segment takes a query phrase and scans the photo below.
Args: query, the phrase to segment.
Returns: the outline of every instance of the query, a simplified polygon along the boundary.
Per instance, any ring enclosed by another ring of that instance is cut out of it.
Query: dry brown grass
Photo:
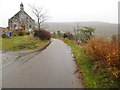
[[[112,40],[104,40],[103,38],[99,38],[95,39],[97,38],[93,38],[89,40],[87,44],[87,47],[89,47],[85,50],[84,50],[87,56],[89,57],[91,62],[95,62],[97,67],[103,67],[107,69],[110,73],[111,74],[117,78],[120,78],[120,57],[119,59],[120,52],[118,51],[120,47],[120,45],[116,42],[118,41]]]

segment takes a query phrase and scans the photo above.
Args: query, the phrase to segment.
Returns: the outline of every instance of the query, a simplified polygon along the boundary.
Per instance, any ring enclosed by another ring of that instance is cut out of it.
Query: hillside
[[[100,35],[107,36],[105,35],[109,36],[108,35],[116,34],[118,31],[118,25],[116,24],[101,22],[48,22],[46,23],[45,23],[43,27],[49,31],[51,32],[55,32],[59,30],[59,31],[66,32],[72,32],[73,34],[73,30],[75,29],[73,29],[77,24],[81,27],[86,26],[92,27],[96,29],[95,33],[96,35]]]

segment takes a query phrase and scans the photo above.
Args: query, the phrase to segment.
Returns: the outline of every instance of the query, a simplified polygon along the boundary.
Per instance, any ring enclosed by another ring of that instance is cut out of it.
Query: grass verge
[[[82,48],[87,48],[84,46],[79,46],[64,39],[58,38],[62,40],[70,46],[74,55],[75,55],[77,65],[78,65],[80,72],[82,72],[81,77],[82,79],[83,77],[83,81],[86,87],[89,88],[120,88],[120,82],[115,78],[111,76],[109,76],[108,71],[103,68],[97,68],[97,72],[96,74],[95,72],[96,70],[94,70],[95,63],[90,62],[88,57],[83,53],[85,52],[82,52]]]
[[[0,49],[8,51],[16,51],[23,50],[34,49],[40,47],[44,45],[48,42],[48,40],[44,41],[40,40],[36,38],[34,38],[30,36],[13,36],[15,37],[5,38],[0,38],[0,42],[2,42],[2,46],[0,46]]]

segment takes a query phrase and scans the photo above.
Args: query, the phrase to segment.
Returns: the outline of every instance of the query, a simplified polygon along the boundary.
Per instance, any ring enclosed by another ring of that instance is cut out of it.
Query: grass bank
[[[84,82],[86,87],[89,88],[120,88],[120,84],[118,80],[115,78],[111,76],[109,76],[109,75],[105,69],[103,68],[98,68],[97,71],[99,73],[95,73],[95,67],[94,69],[95,63],[90,62],[89,58],[86,56],[82,50],[82,48],[88,48],[84,46],[79,46],[64,39],[60,39],[62,40],[70,46],[74,55],[75,55],[76,61],[77,64],[81,73],[82,73],[81,78],[83,79],[83,83]]]
[[[2,46],[0,46],[0,49],[10,51],[16,51],[23,50],[34,49],[40,47],[44,45],[48,42],[48,40],[44,41],[34,38],[30,36],[13,36],[15,37],[5,38],[0,38],[0,42],[2,42]]]

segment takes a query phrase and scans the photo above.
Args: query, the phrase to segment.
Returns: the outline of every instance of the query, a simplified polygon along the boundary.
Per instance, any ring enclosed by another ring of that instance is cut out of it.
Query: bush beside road
[[[103,65],[102,67],[102,65],[98,67],[97,65],[101,63],[98,62],[98,64],[94,62],[91,62],[91,58],[86,55],[87,54],[83,51],[89,48],[85,45],[80,45],[71,40],[59,38],[60,39],[62,40],[70,46],[74,55],[75,59],[79,69],[78,71],[80,72],[81,77],[87,88],[120,88],[120,85],[119,78],[117,78],[108,71],[106,67],[105,69]]]

